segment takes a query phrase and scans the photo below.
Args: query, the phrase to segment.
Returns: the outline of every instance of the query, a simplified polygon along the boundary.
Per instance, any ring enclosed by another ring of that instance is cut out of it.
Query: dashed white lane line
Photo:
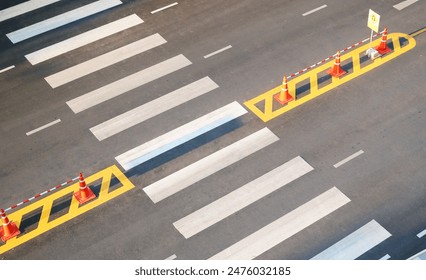
[[[204,58],[206,59],[210,57],[225,51],[233,47],[230,45],[229,45],[225,47],[209,54],[205,55]]]
[[[417,235],[418,238],[421,238],[426,235],[426,229],[424,230],[418,234]]]
[[[54,125],[62,121],[59,119],[56,120],[51,122],[38,128],[33,130],[26,133],[27,136],[31,135],[44,129]]]
[[[150,14],[154,14],[161,11],[174,6],[178,4],[178,2],[175,2],[171,4],[155,10],[150,12],[152,13]]]
[[[405,0],[407,1],[400,2],[400,3],[393,6],[396,9],[400,11],[401,10],[413,4],[419,0]]]
[[[359,151],[346,158],[339,162],[334,165],[335,168],[337,168],[353,159],[359,156],[365,152],[362,150]]]
[[[379,259],[380,260],[387,260],[391,258],[392,257],[388,254],[386,254],[386,255]]]
[[[14,68],[15,66],[16,65],[11,65],[13,66],[10,66],[1,70],[0,69],[0,73],[2,73]]]
[[[327,5],[323,4],[325,5],[323,5],[319,7],[309,11],[303,14],[302,15],[302,16],[306,16],[318,11],[327,7]]]
[[[178,257],[174,254],[169,257],[164,260],[173,260],[177,258]]]

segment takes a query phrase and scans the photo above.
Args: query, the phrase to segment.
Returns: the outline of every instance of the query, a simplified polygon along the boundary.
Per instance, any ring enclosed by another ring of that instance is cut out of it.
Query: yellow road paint
[[[297,98],[283,106],[274,100],[273,96],[280,92],[281,85],[278,86],[244,103],[246,107],[262,120],[265,122],[269,121],[329,91],[379,66],[414,48],[416,44],[415,39],[409,35],[401,33],[388,34],[388,39],[392,40],[394,50],[390,53],[376,59],[366,66],[362,67],[360,54],[364,55],[366,50],[369,48],[369,44],[364,45],[356,49],[341,56],[341,66],[351,62],[353,67],[351,72],[339,78],[332,77],[329,84],[319,88],[318,85],[318,75],[323,73],[334,65],[334,60],[331,61],[309,71],[287,82],[290,94],[296,91],[296,84],[310,83],[310,93],[300,98]],[[407,40],[408,44],[400,46],[400,38]],[[373,42],[373,46],[379,45],[381,37]]]
[[[85,181],[88,186],[97,180],[101,180],[101,187],[97,198],[80,206],[78,202],[72,194],[80,189],[78,182],[38,201],[28,206],[8,215],[9,219],[13,221],[19,227],[24,216],[34,212],[41,208],[41,214],[36,228],[26,233],[25,230],[18,236],[9,240],[4,244],[0,246],[0,254],[1,254],[26,242],[64,223],[112,199],[134,188],[133,183],[120,171],[115,164],[86,178]],[[71,196],[71,201],[68,213],[64,214],[60,217],[49,220],[54,201]],[[111,181],[113,176],[121,183],[121,186],[109,192]]]
[[[426,32],[426,27],[422,29],[417,31],[418,32],[415,32],[411,34],[409,34],[413,37],[415,37],[425,32]]]

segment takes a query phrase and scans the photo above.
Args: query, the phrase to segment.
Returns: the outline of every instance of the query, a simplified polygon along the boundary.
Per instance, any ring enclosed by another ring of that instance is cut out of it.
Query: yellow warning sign
[[[373,11],[374,10],[369,9],[368,22],[368,27],[377,33],[379,32],[379,29],[380,15]]]
[[[0,240],[0,254],[1,254],[30,240],[104,203],[134,188],[133,183],[120,171],[116,165],[111,166],[92,175],[86,178],[85,181],[89,187],[93,188],[96,193],[97,198],[81,206],[73,195],[79,188],[78,182],[48,196],[9,215],[9,219],[13,221],[21,230],[21,234],[16,237],[9,240],[4,244]],[[25,224],[27,220],[37,220],[35,227],[31,229],[31,226]]]

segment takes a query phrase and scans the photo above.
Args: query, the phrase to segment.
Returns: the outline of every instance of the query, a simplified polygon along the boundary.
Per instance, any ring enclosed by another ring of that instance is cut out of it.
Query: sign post
[[[379,55],[378,51],[373,48],[372,46],[372,42],[373,32],[379,33],[379,29],[380,15],[373,11],[374,10],[369,9],[368,22],[367,26],[371,29],[370,42],[370,47],[366,52],[367,55],[373,60]]]

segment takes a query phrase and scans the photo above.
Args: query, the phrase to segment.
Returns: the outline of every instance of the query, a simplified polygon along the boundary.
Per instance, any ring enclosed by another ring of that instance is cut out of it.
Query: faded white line
[[[417,235],[418,238],[421,238],[426,235],[426,229],[424,230],[418,234]]]
[[[56,120],[51,122],[38,128],[33,130],[26,133],[27,136],[31,135],[44,129],[54,125],[62,121],[59,119]]]
[[[0,69],[0,73],[2,73],[14,68],[15,66],[16,65],[11,65],[13,66],[10,66],[1,70]]]
[[[164,260],[173,260],[177,258],[178,257],[174,254],[169,257]]]
[[[365,152],[362,150],[359,151],[350,156],[335,164],[334,167],[337,168],[353,159],[359,156]]]
[[[313,13],[318,11],[327,7],[327,5],[323,4],[325,5],[323,5],[319,7],[309,11],[303,14],[302,15],[302,16],[306,16]]]
[[[419,0],[405,0],[407,1],[400,2],[400,3],[393,6],[396,9],[400,11],[401,10],[417,2]]]
[[[392,257],[388,254],[386,254],[386,255],[379,259],[380,260],[387,260],[391,258]]]
[[[206,58],[206,59],[210,57],[225,51],[233,47],[230,45],[229,45],[225,47],[209,54],[205,55],[204,58]]]
[[[178,2],[175,2],[171,4],[155,10],[150,12],[152,13],[150,14],[154,14],[161,11],[174,6],[178,4]]]

